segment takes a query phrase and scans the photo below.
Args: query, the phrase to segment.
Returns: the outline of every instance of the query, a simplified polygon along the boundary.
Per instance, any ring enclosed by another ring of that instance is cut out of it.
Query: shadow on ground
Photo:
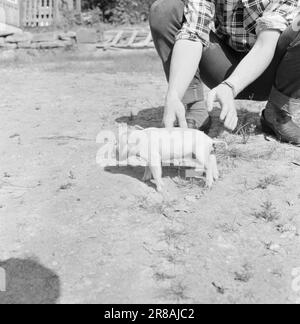
[[[135,116],[124,116],[120,117],[115,120],[118,123],[125,123],[131,126],[140,126],[144,128],[148,128],[155,127],[159,128],[163,127],[162,121],[163,119],[163,111],[164,107],[159,107],[149,108],[142,110]],[[236,128],[238,129],[242,127],[252,125],[256,126],[256,132],[257,134],[261,133],[260,118],[259,112],[252,112],[245,109],[238,109],[239,122],[239,126]],[[215,108],[211,114],[212,120],[212,126],[209,135],[214,138],[219,136],[224,130],[224,124],[219,120],[220,113],[220,109]]]
[[[143,182],[143,177],[145,169],[145,167],[137,166],[139,167],[135,167],[128,165],[130,166],[114,167],[106,167],[105,170],[107,172],[116,175],[124,175],[138,180],[141,182]],[[163,170],[163,178],[169,177],[171,179],[180,178],[184,179],[185,178],[186,170],[191,169],[187,167],[181,167],[171,165],[173,166],[164,166],[162,170]],[[150,181],[144,182],[147,185],[151,188],[156,189],[154,182]]]
[[[60,296],[60,279],[54,272],[41,265],[36,259],[10,259],[6,261],[0,261],[0,268],[2,272],[2,282],[3,280],[3,273],[5,273],[6,289],[5,293],[0,291],[0,304],[56,304]]]
[[[160,106],[160,107],[149,108],[142,110],[135,116],[124,116],[120,117],[115,120],[118,123],[125,123],[129,125],[130,126],[136,126],[134,125],[140,126],[144,128],[149,128],[153,127],[160,128],[164,125],[162,125],[163,115],[163,110],[164,108]]]

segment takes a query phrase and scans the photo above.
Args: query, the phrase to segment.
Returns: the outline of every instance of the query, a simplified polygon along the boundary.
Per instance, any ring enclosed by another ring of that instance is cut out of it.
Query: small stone
[[[5,37],[10,36],[17,33],[21,33],[23,31],[19,28],[15,27],[4,24],[4,25],[0,27],[2,27],[0,31],[0,37]]]
[[[67,40],[76,39],[77,34],[75,33],[77,32],[68,31],[70,32],[65,33],[61,33],[58,35],[58,39],[61,40]]]
[[[31,43],[31,44],[30,48],[33,49],[40,49],[40,43]]]
[[[34,34],[32,40],[32,42],[45,43],[52,42],[56,42],[54,41],[58,40],[58,35],[55,33],[40,33],[38,34]]]
[[[287,224],[283,226],[283,231],[286,232],[297,232],[297,230],[296,226],[289,224]]]
[[[280,245],[278,244],[271,244],[269,249],[274,252],[279,252],[281,249]]]
[[[8,36],[5,40],[6,43],[13,43],[30,42],[32,40],[33,36],[32,34],[28,32],[23,32],[25,33],[18,33],[11,36]]]
[[[17,44],[15,43],[3,43],[5,44],[0,44],[0,47],[1,49],[12,50],[17,48]]]
[[[74,40],[72,39],[68,39],[70,40],[65,40],[61,41],[61,43],[63,46],[64,47],[69,47],[69,48],[74,46],[76,44]]]
[[[54,41],[52,42],[40,42],[39,44],[41,49],[51,49],[64,47],[64,46],[63,42],[58,41]]]
[[[18,48],[23,49],[30,49],[31,47],[31,41],[27,41],[23,42],[19,42],[18,44]]]

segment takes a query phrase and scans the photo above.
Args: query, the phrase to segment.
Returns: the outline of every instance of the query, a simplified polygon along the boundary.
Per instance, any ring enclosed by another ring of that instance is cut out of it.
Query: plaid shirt
[[[194,41],[201,41],[205,46],[209,46],[209,34],[213,29],[218,36],[226,41],[235,50],[241,52],[248,52],[256,42],[257,36],[261,31],[268,30],[278,30],[282,32],[291,24],[299,12],[300,8],[300,0],[183,0],[186,2],[185,7],[185,20],[182,28],[177,36],[177,40],[182,39],[186,39]]]

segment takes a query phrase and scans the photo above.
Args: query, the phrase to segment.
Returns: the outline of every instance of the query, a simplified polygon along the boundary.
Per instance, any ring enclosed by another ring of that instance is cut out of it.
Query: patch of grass
[[[272,176],[267,176],[262,179],[260,179],[258,184],[255,188],[255,189],[259,189],[266,190],[269,186],[273,185],[274,186],[280,186],[282,183],[276,175],[270,175]]]
[[[165,229],[163,234],[164,236],[164,240],[168,242],[172,241],[176,241],[180,239],[182,237],[187,235],[187,232],[183,231],[177,231],[171,228],[167,228],[169,229]]]
[[[184,262],[178,259],[177,255],[175,254],[174,254],[168,253],[170,254],[166,254],[165,257],[168,262],[174,265],[179,264],[183,264]]]
[[[156,272],[154,275],[155,280],[158,281],[165,281],[175,279],[175,276],[170,275],[162,272]]]
[[[167,202],[165,201],[161,203],[153,203],[147,198],[149,197],[138,197],[137,200],[137,207],[140,209],[144,210],[149,213],[152,214],[158,214],[166,216],[165,215],[167,210],[170,208],[174,207],[174,203],[176,202]]]
[[[252,271],[252,267],[247,263],[248,264],[244,264],[241,271],[238,271],[234,273],[235,277],[234,280],[239,282],[246,283],[250,281],[252,279],[253,275],[251,269]]]
[[[257,126],[250,122],[248,122],[244,124],[237,129],[236,134],[242,137],[242,144],[247,144],[251,136],[255,134],[256,127]]]
[[[235,224],[234,224],[222,223],[224,224],[220,224],[216,226],[216,229],[218,229],[225,233],[238,233],[239,231],[236,227],[235,229]]]
[[[254,215],[257,219],[262,220],[269,223],[276,221],[280,218],[280,214],[279,213],[274,206],[272,202],[268,201],[265,201],[261,206],[261,210],[254,213]]]
[[[170,288],[166,292],[167,295],[173,299],[175,299],[176,300],[178,304],[185,300],[188,300],[189,298],[187,295],[186,290],[187,292],[187,286],[185,285],[181,282],[176,282],[178,283],[173,283]]]

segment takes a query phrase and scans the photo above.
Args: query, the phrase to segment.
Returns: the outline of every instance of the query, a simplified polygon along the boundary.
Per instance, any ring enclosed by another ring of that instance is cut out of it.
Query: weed
[[[255,133],[256,127],[255,125],[249,122],[238,128],[238,131],[237,129],[236,134],[241,136],[242,138],[242,144],[247,144],[251,136]]]
[[[266,190],[269,186],[273,185],[274,186],[280,186],[282,184],[281,182],[276,175],[270,175],[272,176],[268,176],[262,179],[260,179],[258,184],[255,188],[255,189],[259,189]]]
[[[158,281],[165,281],[175,279],[175,276],[170,275],[162,272],[156,272],[154,275],[155,280]]]
[[[253,276],[253,275],[251,271],[252,268],[251,267],[249,264],[244,264],[242,270],[243,271],[238,272],[234,272],[235,276],[234,280],[237,281],[245,283],[249,282]]]
[[[265,201],[261,206],[262,210],[258,212],[255,212],[254,215],[257,219],[263,220],[266,222],[273,222],[279,219],[280,218],[280,214],[279,213],[270,201]]]
[[[171,228],[167,228],[169,229],[165,229],[163,235],[164,233],[164,240],[168,242],[172,241],[176,241],[180,239],[182,236],[186,236],[188,234],[184,231],[177,231]]]
[[[170,295],[172,299],[174,299],[179,303],[184,300],[190,299],[189,298],[186,293],[187,287],[181,282],[177,282],[179,283],[173,283],[168,291],[167,290],[168,295]]]

